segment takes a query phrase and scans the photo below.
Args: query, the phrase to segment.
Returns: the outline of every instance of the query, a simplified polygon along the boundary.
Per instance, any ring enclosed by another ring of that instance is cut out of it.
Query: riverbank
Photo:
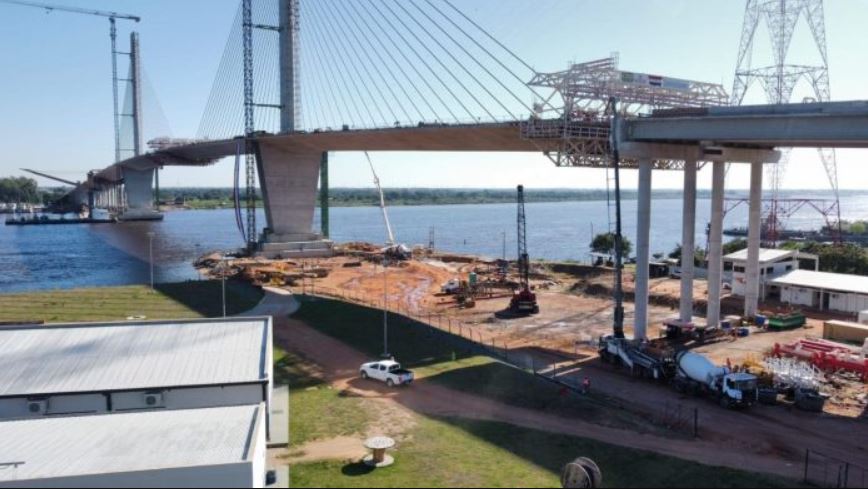
[[[222,283],[217,280],[159,284],[152,290],[147,286],[130,286],[89,288],[0,295],[0,323],[61,323],[91,321],[117,321],[132,318],[152,320],[163,319],[184,319],[222,316]],[[249,310],[259,302],[263,295],[261,289],[240,281],[227,281],[227,315],[233,315]]]

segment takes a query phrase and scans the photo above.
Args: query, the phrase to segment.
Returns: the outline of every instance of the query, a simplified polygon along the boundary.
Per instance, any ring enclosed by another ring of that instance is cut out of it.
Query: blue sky
[[[101,18],[44,11],[0,4],[0,142],[5,150],[0,160],[0,174],[18,174],[19,167],[33,167],[76,180],[88,169],[105,166],[113,157],[108,21]],[[622,69],[723,83],[731,89],[744,7],[742,0],[455,0],[456,4],[540,72],[564,69],[568,62],[601,58],[618,51]],[[134,13],[144,18],[142,24],[120,23],[120,40],[125,43],[131,26],[141,33],[145,69],[175,137],[195,136],[239,1],[235,0],[51,0],[55,3]],[[372,155],[384,185],[391,187],[511,187],[521,182],[529,187],[604,187],[605,174],[596,170],[555,168],[544,156],[529,154],[469,154],[382,153]],[[826,8],[833,100],[868,99],[864,53],[854,40],[864,38],[864,25],[868,19],[868,0],[828,0]],[[167,169],[162,176],[163,186],[229,186],[231,177],[230,164],[224,162],[208,169]],[[827,188],[827,180],[817,157],[810,151],[795,151],[785,182],[787,188]],[[372,186],[370,173],[361,154],[332,155],[332,186]],[[864,151],[842,151],[839,155],[842,188],[868,187],[868,171],[862,171]],[[793,62],[816,61],[806,26],[800,22],[792,49]],[[682,179],[679,173],[656,173],[655,187],[676,188]],[[746,172],[736,168],[729,177],[730,186],[742,188],[747,185]],[[796,88],[796,100],[808,95],[807,85]],[[753,89],[747,100],[760,103],[762,95]],[[628,174],[625,185],[634,186],[636,176]],[[700,183],[707,186],[710,178],[705,170]]]

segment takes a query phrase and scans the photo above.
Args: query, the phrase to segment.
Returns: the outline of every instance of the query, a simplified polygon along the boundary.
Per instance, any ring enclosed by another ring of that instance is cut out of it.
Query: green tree
[[[744,249],[748,247],[747,239],[737,239],[726,243],[723,245],[722,250],[723,255],[727,255]]]
[[[596,253],[613,255],[615,251],[615,237],[614,233],[602,233],[595,236],[591,243],[591,250]],[[626,237],[622,237],[622,254],[624,257],[629,256],[632,251],[632,244]]]

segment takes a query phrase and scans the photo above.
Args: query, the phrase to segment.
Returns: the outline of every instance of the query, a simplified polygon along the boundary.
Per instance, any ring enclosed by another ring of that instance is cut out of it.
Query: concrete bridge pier
[[[695,237],[697,194],[697,177],[698,169],[696,160],[686,160],[684,171],[683,208],[682,244],[681,267],[681,283],[680,312],[679,317],[682,322],[687,323],[692,322],[694,310],[694,300],[693,295],[695,271]]]
[[[119,215],[119,219],[123,221],[134,221],[159,220],[163,218],[162,214],[154,209],[153,186],[155,169],[137,170],[126,168],[123,170],[124,190],[126,201],[123,212]]]
[[[763,162],[752,162],[751,167],[749,210],[748,247],[746,270],[745,302],[744,317],[754,317],[758,313],[760,290],[760,270],[759,259],[761,243],[761,217],[763,174]]]
[[[637,236],[636,251],[637,263],[635,283],[635,304],[634,339],[639,340],[647,339],[649,292],[650,240],[652,176],[653,161],[649,158],[639,160],[638,202],[637,207]]]
[[[260,248],[259,254],[271,258],[303,258],[332,256],[334,244],[312,230],[322,154],[320,150],[300,150],[262,141],[258,144],[258,157],[262,191],[266,212],[266,226]]]
[[[721,304],[721,289],[723,265],[722,260],[722,241],[724,210],[725,178],[725,171],[726,163],[722,161],[714,161],[712,171],[711,223],[710,224],[708,262],[708,289],[706,322],[708,327],[716,327],[720,326]]]

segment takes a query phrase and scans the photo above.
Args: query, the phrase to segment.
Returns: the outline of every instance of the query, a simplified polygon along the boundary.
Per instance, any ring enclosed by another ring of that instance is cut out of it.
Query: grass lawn
[[[290,386],[290,447],[296,447],[310,441],[322,440],[342,436],[358,435],[369,422],[372,414],[366,404],[361,399],[344,396],[324,382],[310,366],[310,362],[299,356],[274,347],[274,371],[276,383]]]
[[[676,435],[648,422],[647,418],[620,408],[621,403],[614,403],[603,395],[581,396],[571,392],[565,394],[559,386],[485,356],[470,342],[426,327],[398,315],[391,315],[389,333],[391,353],[406,367],[413,369],[418,379],[429,381],[460,391],[494,399],[507,405],[544,411],[568,417],[577,417],[604,425],[672,436]],[[329,335],[338,339],[375,358],[382,352],[382,311],[339,301],[316,299],[305,303],[294,317]]]
[[[359,463],[329,462],[305,464],[290,468],[292,487],[560,487],[559,474],[563,465],[580,456],[588,456],[600,465],[604,480],[603,487],[731,487],[793,487],[792,481],[724,468],[713,467],[675,458],[565,435],[560,435],[493,422],[463,420],[454,418],[423,418],[413,433],[411,440],[397,447],[395,466],[371,472]]]
[[[475,421],[447,417],[433,418],[417,415],[418,422],[407,435],[407,440],[396,449],[396,466],[372,472],[353,461],[333,461],[291,466],[292,487],[559,487],[560,467],[577,457],[589,456],[602,466],[606,487],[791,487],[794,482],[758,474],[702,465],[694,462],[575,437],[555,434],[494,422]],[[600,421],[605,413],[609,422],[636,430],[655,429],[629,413],[603,412],[606,403],[579,397],[562,397],[557,386],[479,354],[469,345],[428,330],[408,320],[393,315],[390,319],[390,351],[406,365],[414,369],[422,381],[433,381],[450,388],[492,398],[507,404],[580,417],[584,420]],[[306,301],[294,317],[374,357],[381,353],[382,311],[336,301],[316,299]],[[362,425],[343,424],[347,416],[358,414],[360,400],[343,397],[327,390],[306,391],[303,380],[295,390],[297,399],[292,404],[293,441],[319,439],[359,432]],[[293,358],[286,362],[302,365],[305,359]]]
[[[48,323],[122,320],[132,316],[144,316],[148,319],[179,319],[222,316],[221,281],[192,281],[187,282],[157,285],[156,291],[152,291],[148,286],[131,286],[43,291],[28,293],[0,295],[0,322],[44,322]],[[261,290],[245,283],[229,281],[227,285],[227,312],[231,315],[249,310],[261,300],[263,294]]]

